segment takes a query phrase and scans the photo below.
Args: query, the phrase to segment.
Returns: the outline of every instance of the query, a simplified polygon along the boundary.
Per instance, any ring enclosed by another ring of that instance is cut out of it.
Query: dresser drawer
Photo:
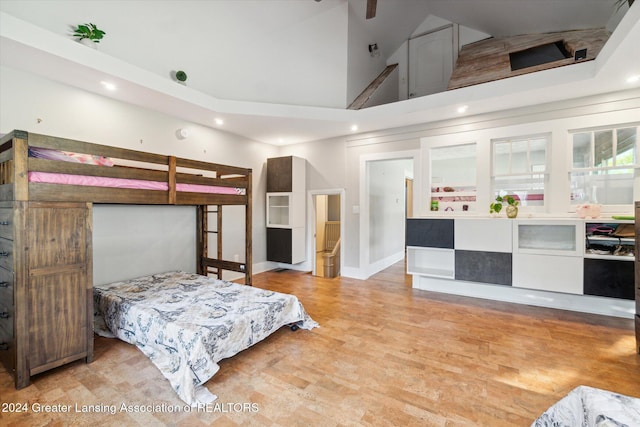
[[[0,237],[8,239],[13,239],[13,218],[14,210],[11,208],[0,208]]]
[[[9,282],[0,282],[0,310],[4,307],[10,307],[13,311],[14,305],[14,295],[13,284]]]
[[[4,268],[0,268],[0,305],[4,299],[5,292],[10,292],[10,298],[13,302],[14,277],[13,272]]]
[[[12,306],[8,306],[0,303],[0,336],[3,337],[2,339],[6,340],[13,337],[14,310]]]
[[[2,238],[0,238],[0,267],[4,268],[10,271],[13,271],[13,241]]]
[[[12,373],[14,369],[14,333],[13,326],[14,322],[12,314],[9,318],[0,317],[0,364],[3,364],[10,373]],[[2,307],[0,311],[4,310]]]

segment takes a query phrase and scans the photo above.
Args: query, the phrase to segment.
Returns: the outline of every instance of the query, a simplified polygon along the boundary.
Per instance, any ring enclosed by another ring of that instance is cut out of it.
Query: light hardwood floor
[[[276,271],[254,275],[254,286],[296,294],[320,327],[311,331],[282,329],[250,349],[220,363],[221,370],[205,385],[219,397],[218,405],[191,412],[168,412],[168,408],[183,405],[151,362],[137,348],[114,339],[95,338],[95,361],[89,365],[77,362],[33,378],[30,386],[16,392],[9,374],[0,368],[0,402],[28,405],[27,413],[0,412],[0,425],[58,426],[69,425],[167,425],[342,426],[354,425],[441,426],[528,426],[543,411],[581,383],[640,398],[640,356],[634,352],[635,343],[632,320],[628,320],[443,295],[412,289],[401,262],[365,281],[342,278],[324,279],[293,271]],[[50,410],[69,407],[74,412],[76,403],[81,411],[83,405],[115,406],[115,413],[55,413]],[[156,405],[156,412],[121,412],[121,405]],[[61,405],[36,414],[37,404]]]

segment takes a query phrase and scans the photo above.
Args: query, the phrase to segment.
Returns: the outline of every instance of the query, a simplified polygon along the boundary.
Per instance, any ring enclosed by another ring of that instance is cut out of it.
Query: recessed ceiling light
[[[103,81],[101,83],[105,89],[111,91],[115,91],[117,87],[116,86],[115,84],[109,82]]]
[[[222,125],[224,124],[224,120],[220,118],[215,118],[214,120],[217,125]]]
[[[632,83],[636,83],[640,81],[640,74],[635,74],[637,75],[633,75],[627,78],[627,83],[634,84]]]
[[[462,105],[464,106],[461,106],[457,108],[457,112],[461,114],[466,112],[468,110],[468,106],[466,105]]]
[[[355,125],[352,125],[350,129],[354,132],[358,130],[358,126],[354,124]]]

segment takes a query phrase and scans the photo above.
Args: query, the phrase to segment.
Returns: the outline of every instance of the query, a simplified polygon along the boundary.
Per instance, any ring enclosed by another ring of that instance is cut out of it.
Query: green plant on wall
[[[73,36],[78,38],[78,40],[88,39],[96,43],[99,43],[106,33],[102,30],[98,29],[96,25],[92,23],[86,24],[81,24],[77,26],[74,30]]]
[[[510,206],[517,207],[519,203],[513,196],[508,195],[502,196],[498,195],[493,203],[490,204],[490,213],[500,213],[505,203]]]
[[[175,73],[175,79],[181,82],[185,82],[187,79],[187,74],[183,71],[180,70]]]

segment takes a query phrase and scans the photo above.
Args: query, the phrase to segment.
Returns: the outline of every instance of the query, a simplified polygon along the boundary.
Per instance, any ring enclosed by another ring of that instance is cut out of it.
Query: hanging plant
[[[99,43],[106,33],[102,30],[98,29],[96,25],[92,23],[82,24],[77,26],[74,30],[73,36],[77,38],[80,41],[85,40],[89,40],[95,43]]]

